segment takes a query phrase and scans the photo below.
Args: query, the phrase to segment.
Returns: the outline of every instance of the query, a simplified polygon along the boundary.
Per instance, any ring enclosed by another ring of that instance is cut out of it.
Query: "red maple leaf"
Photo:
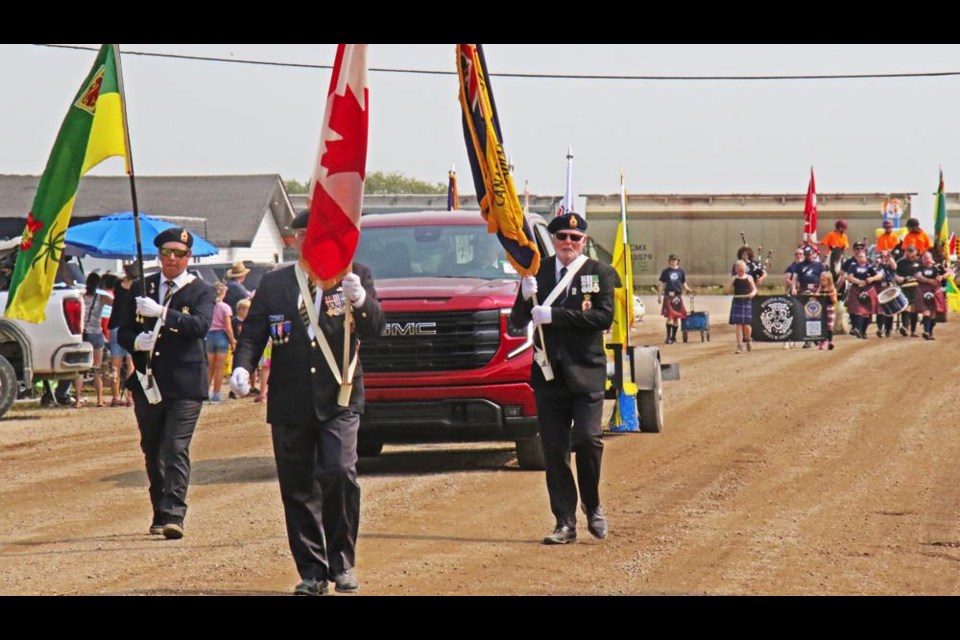
[[[35,220],[32,212],[30,212],[26,222],[26,227],[22,236],[20,248],[23,251],[28,251],[32,248],[36,232],[43,228],[44,225],[42,221]]]
[[[328,170],[328,176],[340,173],[358,173],[364,181],[368,138],[368,114],[361,106],[353,92],[352,88],[348,85],[344,96],[334,95],[329,123],[329,128],[341,136],[342,140],[326,141],[326,149],[320,164]],[[364,95],[364,104],[368,96]]]

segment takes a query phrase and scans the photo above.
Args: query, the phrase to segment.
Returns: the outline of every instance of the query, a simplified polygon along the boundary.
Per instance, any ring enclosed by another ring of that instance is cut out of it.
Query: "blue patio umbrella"
[[[70,253],[81,254],[96,258],[134,260],[137,255],[136,237],[133,214],[129,212],[104,217],[95,221],[78,225],[67,230],[65,242]],[[144,258],[156,258],[157,250],[153,243],[154,238],[161,232],[177,225],[142,214],[139,215]],[[218,249],[209,242],[198,235],[194,234],[193,255],[197,257],[213,256],[219,253]]]

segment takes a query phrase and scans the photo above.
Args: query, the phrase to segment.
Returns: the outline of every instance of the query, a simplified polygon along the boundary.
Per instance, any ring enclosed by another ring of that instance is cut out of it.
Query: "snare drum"
[[[886,316],[894,316],[902,312],[908,305],[907,297],[899,287],[894,286],[886,289],[880,293],[878,299],[881,313]]]

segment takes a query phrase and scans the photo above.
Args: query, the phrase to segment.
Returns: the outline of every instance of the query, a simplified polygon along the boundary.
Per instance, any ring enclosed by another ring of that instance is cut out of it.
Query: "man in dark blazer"
[[[118,334],[119,344],[133,355],[135,367],[142,375],[152,368],[153,381],[162,398],[159,403],[152,404],[145,393],[138,375],[134,373],[126,382],[126,388],[132,392],[148,479],[153,518],[149,533],[171,539],[182,539],[187,508],[186,498],[190,473],[189,447],[204,400],[208,398],[208,378],[204,339],[211,323],[216,297],[214,288],[186,271],[192,255],[193,236],[187,229],[171,228],[157,235],[154,242],[160,253],[161,272],[145,279],[146,297],[141,297],[141,282],[134,282],[132,290],[137,297],[123,305]],[[162,324],[156,334],[155,329],[158,322]]]
[[[606,360],[602,333],[611,327],[614,313],[614,291],[620,280],[613,268],[585,258],[580,262],[586,243],[587,223],[579,214],[571,213],[554,219],[549,226],[557,254],[544,260],[536,277],[524,277],[510,320],[518,329],[532,322],[543,329],[544,345],[538,345],[538,355],[533,364],[531,380],[537,405],[539,429],[546,463],[546,481],[556,525],[554,532],[543,539],[546,545],[568,544],[576,541],[577,485],[569,463],[571,451],[575,453],[581,505],[587,517],[589,532],[599,540],[607,536],[607,525],[599,495],[600,468],[603,449],[601,426],[606,379]],[[548,381],[538,361],[546,357],[555,379]],[[558,288],[569,272],[574,272],[567,287]],[[535,306],[534,297],[539,291],[540,306]],[[547,304],[552,293],[556,298]]]
[[[269,338],[273,340],[267,418],[270,424],[289,544],[302,582],[294,590],[295,595],[323,595],[330,580],[338,592],[355,592],[359,586],[353,571],[360,510],[360,488],[357,482],[357,436],[364,405],[363,370],[357,365],[347,406],[339,406],[340,386],[307,317],[297,273],[300,268],[306,279],[311,279],[308,263],[302,257],[296,265],[265,274],[256,292],[235,352],[231,389],[241,397],[249,392],[249,373],[254,369]],[[385,325],[369,268],[354,262],[352,272],[330,290],[316,292],[313,307],[317,310],[318,324],[339,373],[343,359],[346,304],[351,306],[352,319],[350,345],[351,362],[356,355],[362,340],[378,337]],[[306,231],[308,212],[301,213],[292,224],[299,251]]]

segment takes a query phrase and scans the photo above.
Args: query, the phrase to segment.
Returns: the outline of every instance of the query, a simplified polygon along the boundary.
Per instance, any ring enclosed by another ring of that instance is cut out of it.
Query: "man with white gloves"
[[[548,382],[535,358],[530,382],[536,399],[540,436],[544,453],[547,487],[556,524],[554,531],[543,539],[545,544],[562,546],[576,541],[578,489],[581,506],[587,518],[587,528],[595,538],[602,539],[607,536],[607,525],[599,497],[600,468],[603,449],[601,424],[606,376],[606,360],[602,334],[613,322],[614,290],[620,281],[613,268],[582,257],[587,243],[587,222],[579,214],[571,213],[554,219],[547,228],[553,237],[557,255],[544,260],[536,277],[524,277],[511,314],[511,323],[519,329],[531,322],[541,328],[546,345],[542,345],[554,377]],[[571,452],[576,454],[576,480],[570,466]]]
[[[255,367],[268,340],[272,339],[270,390],[267,405],[267,421],[271,424],[274,450],[290,548],[302,581],[293,592],[298,595],[321,595],[327,591],[327,582],[334,582],[337,592],[355,592],[359,586],[353,572],[360,511],[360,492],[356,472],[359,419],[365,402],[362,369],[357,362],[349,397],[342,398],[340,381],[347,316],[352,319],[349,326],[351,363],[357,357],[361,340],[378,338],[385,325],[369,268],[356,263],[340,283],[325,291],[317,290],[307,262],[301,257],[297,265],[265,274],[257,290],[235,352],[231,389],[241,397],[249,392],[249,372]],[[309,211],[301,212],[292,225],[299,250],[306,232]],[[305,304],[315,309],[316,326]],[[315,325],[322,335],[316,336]]]
[[[162,397],[158,403],[151,403],[144,392],[139,375],[134,374],[124,384],[132,393],[145,461],[153,513],[150,533],[172,539],[183,538],[190,471],[189,447],[204,400],[208,398],[208,373],[204,339],[209,329],[216,300],[216,289],[187,272],[194,238],[187,229],[172,228],[157,234],[154,243],[159,250],[161,272],[145,279],[145,297],[140,282],[134,282],[131,291],[139,297],[125,299],[118,326],[118,343],[132,354],[136,369],[141,374],[152,373],[152,381]]]

